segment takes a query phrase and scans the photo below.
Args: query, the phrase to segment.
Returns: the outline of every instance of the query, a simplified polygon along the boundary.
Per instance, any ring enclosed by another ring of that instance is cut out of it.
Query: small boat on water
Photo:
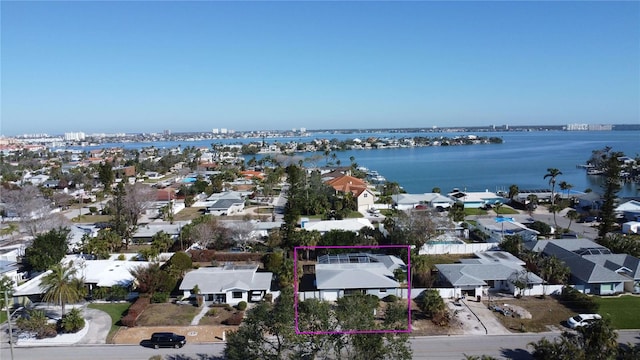
[[[603,170],[595,169],[589,169],[588,171],[587,169],[587,174],[590,175],[600,175],[604,174],[604,172]]]

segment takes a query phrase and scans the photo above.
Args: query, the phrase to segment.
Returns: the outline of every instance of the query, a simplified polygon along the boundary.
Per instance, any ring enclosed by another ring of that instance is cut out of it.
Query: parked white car
[[[577,315],[572,317],[567,320],[568,326],[573,329],[593,323],[595,321],[600,320],[602,319],[601,315],[597,314],[579,314]]]

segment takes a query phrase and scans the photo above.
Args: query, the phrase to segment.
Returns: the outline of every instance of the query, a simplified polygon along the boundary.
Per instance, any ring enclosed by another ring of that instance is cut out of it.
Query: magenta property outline
[[[295,323],[294,328],[296,334],[305,335],[321,335],[344,334],[364,334],[387,333],[411,333],[411,280],[410,245],[374,245],[366,246],[298,246],[294,247],[294,311],[295,315],[294,320]],[[299,298],[298,291],[298,287],[297,270],[297,253],[298,249],[302,250],[327,249],[381,249],[384,248],[403,248],[407,250],[407,303],[408,307],[407,324],[407,330],[357,330],[335,331],[300,331],[298,321],[298,302]]]

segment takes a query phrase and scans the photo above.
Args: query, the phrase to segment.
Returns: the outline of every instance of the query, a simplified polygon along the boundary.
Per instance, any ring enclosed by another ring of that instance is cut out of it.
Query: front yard
[[[190,324],[195,315],[199,312],[200,308],[190,305],[180,305],[168,303],[163,303],[161,304],[151,304],[145,309],[136,322],[137,326],[186,326]]]
[[[508,298],[491,298],[491,304],[503,307],[513,306],[520,307],[526,310],[532,315],[532,319],[525,319],[512,316],[506,316],[499,313],[494,313],[501,323],[508,329],[513,332],[542,332],[551,330],[552,328],[561,329],[565,329],[564,327],[568,318],[575,315],[576,313],[567,308],[550,295],[543,298],[536,297]],[[489,302],[484,302],[487,307]]]
[[[603,317],[611,319],[613,327],[620,329],[640,329],[640,313],[638,310],[640,307],[640,297],[628,295],[624,296],[616,297],[593,297],[599,306],[599,312]]]

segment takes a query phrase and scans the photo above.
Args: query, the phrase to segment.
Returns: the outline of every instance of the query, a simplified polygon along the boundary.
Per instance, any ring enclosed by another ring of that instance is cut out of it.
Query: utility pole
[[[11,358],[13,360],[14,358],[14,353],[13,336],[11,320],[11,315],[9,307],[8,297],[8,293],[6,290],[4,293],[4,300],[7,315],[7,319],[9,334],[9,339]]]

